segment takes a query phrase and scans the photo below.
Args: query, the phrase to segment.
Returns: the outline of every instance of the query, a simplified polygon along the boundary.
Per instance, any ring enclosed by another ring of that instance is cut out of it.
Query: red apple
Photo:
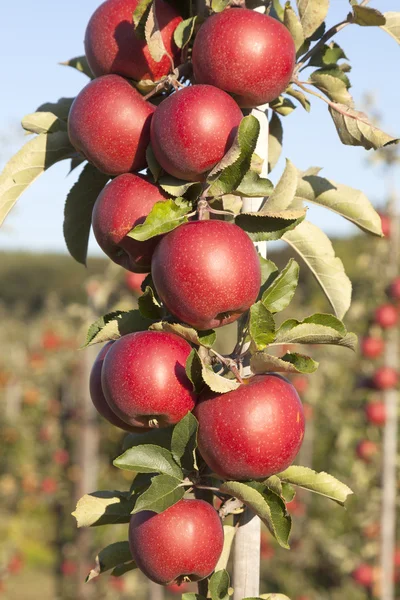
[[[288,86],[292,76],[296,59],[296,52],[294,42],[287,28],[277,20],[253,10],[242,8],[221,11],[207,19],[198,32],[194,45],[192,58],[195,78],[197,83],[213,85],[233,95],[241,107],[253,107],[265,104],[277,98]]]
[[[381,223],[383,235],[388,238],[390,237],[391,229],[391,223],[390,219],[387,214],[386,216],[385,214],[379,213],[379,215],[381,219]]]
[[[101,378],[104,359],[114,342],[111,341],[102,347],[92,367],[89,384],[90,393],[93,404],[100,415],[113,425],[126,431],[134,432],[138,432],[138,428],[129,425],[118,417],[110,407],[104,395],[101,382]]]
[[[373,359],[379,357],[383,353],[384,347],[384,340],[380,337],[374,337],[370,336],[364,338],[361,342],[361,352],[364,357]]]
[[[20,572],[24,565],[24,560],[21,554],[17,553],[10,559],[10,560],[7,566],[7,571],[11,574],[16,574]]]
[[[371,462],[372,459],[379,451],[377,444],[375,442],[368,440],[363,440],[358,443],[356,448],[356,452],[358,457],[362,460],[367,463]]]
[[[295,516],[304,516],[306,512],[306,507],[304,503],[294,498],[292,501],[287,503],[286,506],[289,513]]]
[[[270,541],[268,534],[262,532],[261,537],[261,558],[265,560],[270,559],[274,556],[275,552],[274,548],[271,546]]]
[[[390,297],[391,298],[396,301],[400,300],[400,277],[396,277],[391,283],[389,287],[388,293]]]
[[[396,307],[391,304],[385,304],[378,307],[375,312],[375,322],[383,328],[385,329],[394,327],[398,322],[399,315]]]
[[[385,403],[381,401],[373,401],[375,402],[370,402],[366,405],[365,410],[366,417],[369,422],[374,425],[383,426],[386,421],[386,410]]]
[[[177,423],[190,411],[194,408],[196,397],[185,371],[186,361],[191,351],[191,347],[185,340],[174,334],[162,332],[146,331],[126,335],[115,342],[107,352],[102,369],[101,382],[105,397],[112,410],[125,422],[135,427],[165,427]]]
[[[272,375],[254,376],[237,389],[222,395],[207,392],[202,394],[194,412],[199,422],[198,444],[200,452],[208,465],[214,472],[226,479],[244,480],[265,478],[284,470],[292,464],[302,444],[305,428],[305,421],[301,401],[294,387],[282,378]]]
[[[53,350],[57,349],[61,346],[62,342],[61,338],[53,331],[49,330],[48,330],[44,332],[42,339],[42,347],[46,350]]]
[[[125,278],[125,282],[128,289],[132,291],[136,294],[141,295],[142,293],[142,284],[147,275],[146,273],[143,274],[139,273],[127,272]]]
[[[51,495],[55,493],[57,491],[58,487],[57,482],[51,477],[47,477],[42,481],[41,486],[41,490],[46,494]]]
[[[236,103],[228,94],[212,86],[197,85],[184,88],[165,99],[157,108],[151,123],[151,143],[153,151],[159,163],[166,172],[180,179],[191,181],[201,180],[223,157],[231,146],[243,115]]]
[[[247,234],[236,225],[217,220],[191,222],[182,225],[165,236],[158,245],[154,253],[152,263],[152,276],[155,287],[161,299],[174,316],[201,331],[222,326],[237,320],[256,301],[259,291],[261,279],[259,258],[254,246]]]
[[[134,226],[143,223],[148,214],[157,202],[164,201],[167,197],[158,186],[153,184],[145,177],[132,174],[124,174],[116,178],[103,189],[96,201],[92,216],[92,223],[94,234],[99,245],[105,253],[116,263],[133,272],[148,273],[150,269],[152,255],[157,244],[160,239],[160,235],[142,243],[127,236]]]
[[[91,82],[81,91],[74,101],[69,114],[68,129],[70,140],[75,149],[101,171],[110,175],[117,175],[143,169],[146,165],[146,150],[149,142],[151,117],[155,109],[151,104],[145,101],[138,91],[131,86],[129,82],[117,75],[107,75]]]
[[[132,556],[138,566],[148,578],[162,585],[167,585],[180,582],[187,578],[194,582],[203,579],[212,573],[222,552],[224,537],[222,525],[218,514],[211,505],[201,500],[189,500],[183,499],[176,504],[159,514],[149,511],[142,511],[134,515],[131,519],[129,529],[129,540]]]
[[[85,36],[85,52],[90,68],[96,77],[112,73],[136,80],[151,80],[156,81],[169,74],[172,69],[170,56],[174,61],[176,67],[180,61],[180,52],[173,39],[174,31],[182,19],[174,8],[163,0],[155,0],[155,10],[163,44],[167,53],[160,62],[156,62],[151,56],[146,41],[141,39],[135,34],[132,16],[140,0],[107,0],[95,11],[88,24]]]
[[[66,577],[72,577],[77,571],[77,566],[76,562],[69,560],[64,560],[61,565],[61,573]]]
[[[399,380],[398,372],[394,368],[386,366],[383,366],[376,371],[373,377],[372,381],[373,385],[376,389],[383,390],[391,389],[397,387]]]
[[[59,465],[64,466],[69,463],[69,454],[67,450],[63,449],[58,449],[54,452],[53,457],[53,459],[55,463]]]
[[[293,385],[299,394],[305,394],[308,389],[309,385],[309,381],[307,377],[308,376],[300,375],[295,375],[291,380],[292,385]]]
[[[362,563],[353,571],[351,575],[354,581],[363,587],[368,588],[372,588],[374,581],[374,571],[373,567],[365,563]]]

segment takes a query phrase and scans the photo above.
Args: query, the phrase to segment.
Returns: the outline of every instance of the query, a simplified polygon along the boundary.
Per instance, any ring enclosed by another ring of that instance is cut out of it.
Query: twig
[[[315,46],[308,51],[302,59],[297,65],[294,74],[294,78],[300,70],[305,64],[327,41],[348,25],[353,23],[352,17],[352,13],[349,13],[346,19],[340,22],[329,29],[322,37]],[[366,6],[370,0],[363,0],[359,6]]]
[[[240,374],[236,361],[232,359],[229,357],[225,357],[221,355],[213,349],[211,348],[210,350],[226,368],[232,372],[239,383],[243,384],[243,380]]]

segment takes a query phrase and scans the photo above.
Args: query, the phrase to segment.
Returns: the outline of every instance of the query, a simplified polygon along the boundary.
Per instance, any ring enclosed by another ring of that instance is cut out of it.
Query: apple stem
[[[238,366],[235,360],[229,357],[225,357],[221,355],[213,349],[211,348],[210,350],[223,365],[235,375],[235,377],[240,384],[244,383],[243,382]]]

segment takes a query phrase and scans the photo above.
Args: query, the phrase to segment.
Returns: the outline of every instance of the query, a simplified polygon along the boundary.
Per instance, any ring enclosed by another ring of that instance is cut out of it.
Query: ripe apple
[[[381,401],[373,401],[375,402],[370,402],[366,405],[365,410],[366,417],[369,422],[374,425],[383,426],[386,421],[386,410],[385,403]]]
[[[380,326],[385,329],[394,327],[398,322],[399,316],[398,311],[394,305],[390,304],[385,304],[378,307],[375,311],[375,322]]]
[[[7,566],[7,571],[11,574],[16,574],[20,572],[24,565],[24,560],[22,555],[18,553],[16,553],[10,560]]]
[[[186,361],[191,351],[191,347],[185,340],[174,334],[164,332],[146,331],[126,335],[117,340],[106,353],[101,376],[102,387],[106,400],[113,411],[124,421],[130,425],[141,428],[146,427],[165,427],[177,423],[190,411],[194,408],[196,397],[193,391],[193,387],[185,372]]]
[[[151,104],[144,100],[140,93],[132,87],[130,83],[117,75],[107,75],[91,82],[79,93],[72,105],[68,120],[68,131],[71,142],[75,149],[101,171],[112,176],[143,169],[146,165],[146,151],[150,138],[150,126],[152,115],[155,109]]]
[[[131,519],[129,529],[129,540],[132,556],[138,566],[148,578],[162,585],[168,585],[186,580],[197,581],[203,579],[212,573],[222,552],[224,537],[222,525],[218,514],[211,505],[202,500],[195,500],[183,499],[160,514],[149,511],[142,511],[134,515]]]
[[[351,574],[353,580],[361,586],[367,588],[371,588],[374,583],[374,571],[373,567],[365,563],[361,563]]]
[[[187,222],[166,235],[157,246],[152,258],[152,274],[154,285],[162,301],[174,316],[199,330],[205,330],[222,326],[237,320],[256,300],[259,292],[261,277],[259,258],[254,246],[247,234],[236,225],[217,220]]]
[[[394,563],[395,567],[399,568],[400,566],[400,547],[398,547],[395,549],[394,558]]]
[[[370,336],[364,338],[361,342],[361,352],[364,357],[373,359],[379,357],[383,353],[384,347],[384,340],[380,337],[374,337]]]
[[[261,537],[261,558],[265,560],[271,559],[274,556],[275,552],[274,548],[272,547],[270,543],[269,536],[264,532],[262,532]]]
[[[54,331],[48,330],[46,331],[45,331],[42,337],[42,347],[46,350],[54,350],[59,349],[62,344],[62,340]]]
[[[296,52],[294,42],[287,28],[277,20],[266,15],[244,8],[223,11],[210,17],[201,27],[196,37],[192,56],[195,79],[197,83],[213,85],[233,95],[240,106],[249,108],[265,104],[277,98],[288,86],[292,76],[296,59]]]
[[[194,412],[199,422],[198,443],[200,452],[209,467],[216,473],[226,479],[244,480],[265,478],[284,470],[292,464],[302,444],[305,428],[305,421],[301,401],[294,387],[283,378],[272,375],[253,376],[237,389],[222,395],[208,392],[202,394]]]
[[[356,453],[358,457],[362,460],[367,463],[371,462],[372,459],[379,451],[377,444],[375,442],[368,440],[361,440],[358,444],[356,448]]]
[[[166,172],[178,178],[189,181],[198,181],[204,179],[206,173],[211,170],[223,157],[232,145],[237,129],[243,116],[241,111],[234,100],[227,94],[221,90],[207,85],[197,85],[184,88],[165,99],[157,108],[152,120],[151,129],[151,143],[153,151],[159,163]]]
[[[391,283],[389,287],[388,293],[390,297],[391,298],[396,301],[400,300],[400,277],[396,277]]]
[[[301,394],[305,393],[308,389],[309,385],[309,381],[307,377],[303,375],[295,375],[291,380],[292,385],[293,385],[299,394]]]
[[[44,478],[41,484],[41,490],[46,494],[51,495],[55,493],[57,491],[58,487],[57,483],[54,478],[50,477],[45,477],[47,478]]]
[[[381,219],[381,223],[383,235],[388,238],[390,237],[391,229],[391,224],[390,219],[387,215],[380,213],[379,214],[379,215]]]
[[[68,463],[70,458],[67,450],[61,448],[56,450],[53,454],[53,459],[55,463],[59,465],[64,466]]]
[[[92,16],[87,27],[85,37],[85,52],[90,68],[96,77],[112,73],[136,80],[151,80],[156,81],[160,79],[171,71],[171,61],[169,56],[173,59],[176,67],[180,61],[180,52],[173,39],[175,29],[182,20],[177,11],[169,4],[163,0],[155,0],[155,10],[163,44],[167,53],[158,63],[151,57],[147,43],[136,35],[134,30],[132,16],[139,2],[138,0],[108,0],[99,6]]]
[[[164,201],[167,197],[158,186],[150,182],[146,177],[128,173],[117,177],[104,188],[97,199],[92,213],[92,223],[94,234],[99,245],[105,253],[116,263],[133,272],[148,273],[150,269],[152,255],[160,237],[155,237],[145,242],[141,242],[127,236],[134,226],[143,223],[148,214],[157,202]]]
[[[306,512],[306,507],[304,503],[299,500],[295,498],[292,501],[287,503],[286,507],[289,513],[295,516],[304,516]]]
[[[125,277],[125,281],[127,288],[135,293],[135,294],[140,295],[142,294],[142,289],[141,287],[143,282],[147,275],[146,273],[142,274],[139,273],[127,272]]]
[[[373,386],[377,389],[381,390],[385,390],[397,387],[399,380],[398,372],[394,368],[386,366],[383,366],[376,371],[372,379]]]
[[[114,342],[112,340],[102,347],[92,367],[89,384],[90,394],[93,404],[100,415],[113,425],[126,431],[134,432],[138,432],[138,428],[130,426],[116,415],[109,405],[104,395],[101,382],[101,378],[104,360],[107,354]]]

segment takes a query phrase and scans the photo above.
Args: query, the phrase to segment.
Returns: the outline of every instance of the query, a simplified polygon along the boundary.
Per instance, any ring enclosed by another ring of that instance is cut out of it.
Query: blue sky
[[[82,54],[85,27],[91,15],[99,4],[99,0],[72,0],[62,5],[51,0],[40,0],[34,3],[28,0],[4,4],[1,11],[0,40],[0,53],[2,57],[2,92],[0,96],[0,167],[25,139],[19,128],[19,121],[23,116],[32,112],[43,102],[76,95],[87,81],[85,77],[71,69],[59,66],[58,62]],[[322,174],[339,182],[361,189],[378,206],[385,197],[385,183],[381,171],[367,163],[368,153],[362,149],[345,147],[340,143],[323,101],[313,98],[311,114],[307,114],[301,107],[285,120],[284,156],[290,158],[298,168],[305,169],[311,166],[323,167]],[[382,127],[393,135],[400,136],[400,85],[399,80],[400,48],[392,38],[377,28],[367,29],[352,25],[339,33],[336,40],[344,49],[353,66],[350,76],[353,86],[352,91],[357,107],[361,107],[366,93],[372,92],[383,118]],[[63,206],[67,192],[76,180],[77,173],[67,177],[67,163],[61,163],[42,176],[19,200],[0,232],[0,249],[21,249],[37,251],[66,251],[62,235]],[[331,235],[352,233],[354,227],[326,210],[312,208],[308,217]],[[331,8],[328,21],[331,25],[341,20],[349,10],[349,0],[331,0]],[[375,0],[370,4],[383,11],[400,10],[399,0]],[[283,157],[271,178],[276,180],[283,168]],[[89,251],[96,255],[99,251],[92,238]]]

